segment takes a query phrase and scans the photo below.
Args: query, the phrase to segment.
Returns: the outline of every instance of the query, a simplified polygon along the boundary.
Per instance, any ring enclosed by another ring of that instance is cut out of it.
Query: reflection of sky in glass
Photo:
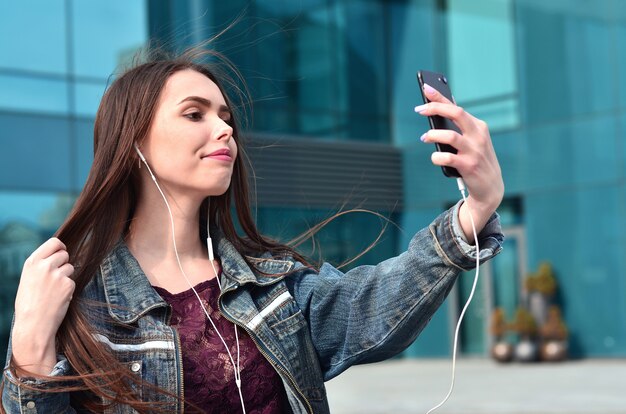
[[[65,0],[31,0],[27,1],[0,1],[0,67],[58,74],[65,74],[67,68],[66,41]]]
[[[39,226],[40,219],[43,213],[53,209],[58,198],[58,194],[54,193],[37,193],[15,192],[0,192],[0,228],[9,222],[16,221]]]
[[[82,116],[95,116],[99,105],[106,88],[106,84],[104,82],[100,83],[87,83],[77,82],[75,86],[75,95],[76,99],[75,108],[75,113]]]
[[[0,108],[4,108],[14,111],[31,111],[61,114],[67,113],[68,109],[67,86],[67,82],[60,80],[51,80],[27,77],[15,76],[8,76],[0,75]]]
[[[72,20],[74,27],[73,45],[74,51],[74,70],[77,75],[107,79],[120,63],[127,62],[136,50],[143,45],[147,37],[147,21],[145,0],[137,0],[114,2],[107,0],[89,1],[72,1]]]

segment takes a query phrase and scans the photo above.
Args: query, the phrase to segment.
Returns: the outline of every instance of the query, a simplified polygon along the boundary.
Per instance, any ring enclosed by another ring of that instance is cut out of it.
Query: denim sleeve
[[[47,385],[45,380],[30,378],[16,378],[8,367],[11,356],[11,341],[9,338],[9,345],[5,367],[3,372],[2,385],[2,406],[7,414],[25,414],[48,413],[70,414],[76,412],[70,405],[70,400],[69,393],[49,392],[39,391],[31,388],[45,388]],[[59,354],[57,363],[51,371],[50,376],[62,376],[69,375],[70,371],[70,367],[67,359],[63,356]],[[50,386],[58,385],[57,383]]]
[[[406,252],[375,265],[360,266],[344,273],[325,263],[318,273],[307,270],[287,280],[294,297],[309,323],[312,339],[326,380],[333,378],[352,365],[380,361],[394,356],[410,345],[426,325],[447,296],[460,272],[474,267],[476,263],[476,248],[468,244],[458,223],[459,203],[439,216],[426,228],[418,232],[412,239]],[[479,235],[480,261],[485,261],[500,252],[503,240],[498,216],[495,212]]]

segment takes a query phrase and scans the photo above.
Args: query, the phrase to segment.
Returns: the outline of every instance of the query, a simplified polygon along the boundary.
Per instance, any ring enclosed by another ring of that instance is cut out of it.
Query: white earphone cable
[[[229,355],[233,363],[233,367],[236,373],[235,378],[242,406],[243,413],[246,413],[242,392],[241,385],[240,352],[240,348],[237,325],[233,323],[237,349],[237,366],[235,367],[233,359],[229,351]],[[214,257],[212,241],[210,234],[210,196],[207,203],[207,222],[206,226],[207,236],[207,244],[208,256],[212,267],[218,281],[218,286],[221,292],[222,290],[221,281],[214,265]]]
[[[234,324],[235,334],[237,346],[237,362],[236,364],[228,346],[209,314],[198,293],[189,280],[182,266],[178,252],[175,237],[175,228],[172,211],[168,202],[145,158],[137,146],[134,146],[141,159],[146,166],[149,173],[165,203],[169,214],[171,226],[173,246],[178,265],[185,280],[194,293],[204,313],[225,347],[233,367],[235,381],[238,389],[243,412],[245,414],[246,412],[241,387],[240,352],[238,333],[236,324]],[[210,262],[217,280],[220,291],[222,290],[221,283],[216,269],[213,262],[213,258],[212,243],[210,238],[209,227],[210,216],[207,213],[207,246],[209,253]]]
[[[469,307],[475,292],[479,278],[480,262],[480,251],[476,229],[472,213],[470,206],[467,202],[466,193],[466,188],[462,178],[457,178],[457,184],[468,210],[470,217],[476,251],[476,271],[471,291],[466,303],[465,304],[460,315],[455,329],[453,350],[452,367],[452,375],[450,388],[444,399],[437,405],[429,410],[426,414],[430,414],[439,408],[448,400],[452,393],[454,387],[455,379],[456,358],[457,352],[458,339],[461,323],[468,307]]]

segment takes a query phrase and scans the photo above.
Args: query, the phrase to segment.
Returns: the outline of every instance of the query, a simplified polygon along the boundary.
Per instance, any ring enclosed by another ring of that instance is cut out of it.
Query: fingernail
[[[429,85],[425,83],[424,86],[424,90],[427,95],[432,95],[436,94],[436,90],[432,87]]]
[[[423,142],[425,142],[426,137],[427,133],[425,133],[421,135],[420,140]]]
[[[426,109],[427,107],[427,105],[425,104],[414,107],[414,111],[417,113],[420,113]]]

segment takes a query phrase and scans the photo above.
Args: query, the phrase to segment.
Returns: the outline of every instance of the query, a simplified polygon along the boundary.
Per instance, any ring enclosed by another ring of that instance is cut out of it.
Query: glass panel
[[[461,351],[466,354],[485,354],[487,350],[487,336],[493,309],[501,306],[504,310],[507,321],[511,322],[517,308],[520,304],[520,282],[523,276],[519,271],[524,271],[521,266],[520,260],[525,261],[525,246],[520,245],[523,241],[523,230],[519,226],[523,220],[522,202],[518,197],[504,200],[498,210],[501,216],[501,222],[506,236],[502,251],[489,262],[481,266],[481,274],[474,297],[467,311],[461,326],[460,336],[461,340]],[[471,291],[475,272],[464,272],[459,281],[459,307],[457,311],[459,315]],[[510,337],[509,340],[513,341],[515,337]]]
[[[295,134],[315,134],[332,136],[335,131],[336,123],[335,111],[337,95],[336,90],[333,55],[332,27],[329,7],[325,4],[305,6],[287,1],[274,2],[258,1],[257,6],[257,17],[267,22],[269,18],[278,24],[258,23],[254,29],[259,40],[252,54],[256,57],[253,62],[247,62],[246,68],[250,69],[250,63],[253,63],[254,71],[250,79],[256,107],[262,111],[274,111],[283,113],[288,122],[269,125],[256,114],[254,125],[256,129],[262,129],[266,126],[275,133],[277,128],[287,128],[280,131]],[[312,113],[320,118],[316,125],[311,123]],[[281,118],[281,115],[275,114],[274,118]],[[304,111],[311,113],[300,116]]]
[[[566,58],[567,64],[562,67],[568,71],[557,76],[565,77],[569,87],[571,99],[557,96],[555,98],[565,98],[559,103],[564,106],[574,115],[609,111],[617,106],[617,97],[615,93],[616,84],[620,84],[621,80],[614,78],[615,73],[615,49],[619,43],[614,43],[615,35],[614,27],[589,16],[568,16],[564,28],[566,32]],[[608,62],[600,65],[599,62]],[[608,8],[601,6],[600,9]]]
[[[517,63],[514,30],[513,0],[475,0],[470,2],[462,0],[448,0],[448,20],[447,24],[448,52],[448,73],[455,99],[470,112],[474,112],[489,124],[492,129],[518,127],[520,120],[518,105],[516,71]]]
[[[619,54],[623,42],[617,24],[624,19],[620,16],[618,2],[598,1],[591,8],[583,2],[562,2],[556,7],[550,2],[531,0],[516,1],[516,16],[520,32],[524,36],[519,36],[519,64],[520,82],[523,86],[524,118],[529,123],[546,123],[580,114],[596,113],[614,108],[617,102],[617,91],[620,86]]]
[[[337,123],[336,116],[329,114],[325,111],[304,111],[299,111],[297,115],[298,125],[298,133],[305,135],[309,135],[313,137],[321,137],[333,139],[337,139]]]
[[[136,51],[142,47],[147,37],[146,3],[142,0],[129,0],[122,2],[114,2],[106,0],[94,0],[90,1],[72,1],[73,46],[74,52],[74,65],[73,72],[79,76],[96,77],[106,79],[118,66],[128,64]]]
[[[341,122],[347,126],[346,138],[363,139],[377,141],[390,141],[389,129],[379,127],[374,123],[365,123],[355,118],[383,118],[385,123],[389,123],[389,107],[387,73],[387,50],[385,42],[385,15],[383,2],[342,1],[336,3],[337,32],[333,48],[336,57],[337,65],[335,76],[338,76],[337,85],[346,85],[333,90],[333,104],[341,113]]]
[[[47,79],[31,77],[0,75],[0,108],[7,109],[13,111],[43,112],[57,114],[66,114],[68,111],[68,93],[67,82],[63,80]]]
[[[106,88],[106,82],[98,83],[93,83],[77,82],[75,85],[75,113],[80,116],[95,117],[99,105]]]
[[[379,218],[373,215],[364,213],[349,213],[330,222],[315,236],[315,246],[309,240],[297,248],[314,261],[320,258],[335,265],[343,263],[362,253],[375,241],[384,225]],[[334,215],[337,211],[321,210],[306,210],[295,208],[258,208],[258,226],[262,232],[285,243],[307,231],[313,226]],[[341,269],[345,271],[359,264],[375,264],[397,254],[396,240],[398,239],[398,229],[392,225],[386,227],[384,235],[374,248],[353,263]],[[398,218],[393,215],[389,219],[394,222]]]
[[[64,75],[67,71],[65,0],[30,0],[28,1],[0,1],[0,63],[0,67],[40,72],[46,72]]]
[[[68,213],[74,201],[73,197],[64,194],[38,193],[0,192],[0,282],[0,337],[0,355],[5,355],[13,312],[13,306],[16,292],[24,261],[44,241],[51,237]]]
[[[0,153],[0,188],[7,188],[25,190],[70,191],[72,165],[69,121],[64,117],[7,114],[0,112],[0,139],[2,143],[2,149]]]
[[[519,125],[520,121],[520,115],[519,100],[516,98],[509,98],[503,97],[486,102],[468,102],[469,105],[465,105],[465,109],[478,119],[481,119],[488,123],[490,131],[494,131],[512,128]]]
[[[93,160],[93,141],[94,121],[91,119],[83,119],[79,120],[75,120],[76,144],[76,152],[77,176],[73,178],[75,186],[72,190],[76,191],[80,191],[83,187],[91,167]]]
[[[624,218],[624,186],[617,184],[591,185],[576,191],[566,189],[559,191],[549,191],[528,195],[525,206],[529,219],[528,234],[532,243],[528,244],[530,269],[535,270],[540,262],[548,260],[552,265],[558,285],[555,301],[562,306],[562,314],[570,332],[569,345],[572,356],[626,356],[626,303],[624,296],[626,281],[624,274],[626,267],[626,222]]]
[[[488,312],[488,307],[485,294],[485,282],[484,278],[479,278],[473,298],[467,310],[461,325],[460,334],[460,345],[462,353],[478,355],[485,353],[486,346],[485,341],[485,329]],[[460,314],[469,297],[475,277],[475,271],[463,273],[458,280],[459,286],[458,290],[459,295],[457,315],[461,315]]]
[[[519,260],[520,260],[518,247],[519,241],[515,238],[510,236],[505,239],[504,248],[500,254],[494,258],[491,265],[493,270],[492,279],[492,283],[493,305],[494,309],[500,307],[504,309],[505,317],[508,322],[512,322],[517,308],[520,305],[519,300],[521,291],[519,286],[520,278],[524,275],[519,275]]]
[[[617,48],[616,53],[616,62],[617,66],[614,70],[614,72],[620,79],[626,71],[626,42],[622,41],[616,41],[615,44]],[[618,88],[618,108],[626,108],[626,82],[621,81],[617,82],[613,82],[613,86]],[[626,39],[626,23],[623,23],[615,27],[615,39]],[[622,7],[626,8],[626,3],[621,3]],[[626,14],[626,10],[624,10],[624,14]]]
[[[314,1],[300,2],[259,0],[254,3],[254,17],[249,19],[254,23],[242,30],[244,23],[234,26],[218,43],[219,49],[225,52],[241,70],[249,84],[255,106],[253,126],[256,130],[327,137],[338,137],[374,140],[389,140],[388,128],[377,120],[388,121],[384,24],[380,24],[380,17],[383,13],[383,5],[373,2],[334,2]],[[225,15],[233,6],[221,5],[210,10],[213,25],[224,24]],[[354,117],[366,118],[369,122],[357,122]],[[247,41],[254,47],[244,47]]]
[[[390,55],[390,69],[389,80],[391,84],[389,93],[392,100],[390,104],[391,119],[394,143],[402,145],[419,143],[419,136],[429,128],[427,118],[414,114],[413,107],[423,102],[417,84],[416,74],[417,70],[426,70],[436,68],[435,57],[438,50],[445,50],[445,45],[436,30],[438,21],[430,4],[419,0],[412,0],[404,2],[389,2],[388,11],[390,18],[389,31],[390,43],[388,47]],[[412,167],[417,169],[419,164]],[[426,166],[430,170],[432,166]]]
[[[500,216],[500,222],[503,227],[508,227],[520,224],[522,224],[523,213],[522,200],[519,198],[505,198],[500,205],[497,210],[497,211]]]

